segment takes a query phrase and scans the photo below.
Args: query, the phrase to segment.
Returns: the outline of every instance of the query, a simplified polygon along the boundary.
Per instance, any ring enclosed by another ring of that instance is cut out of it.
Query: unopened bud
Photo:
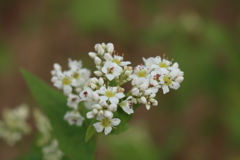
[[[88,119],[94,118],[95,115],[94,115],[92,111],[91,111],[87,113],[86,116]]]
[[[98,84],[101,86],[103,86],[104,82],[104,80],[100,77],[98,81]]]
[[[94,71],[94,74],[97,76],[103,76],[103,73],[100,71]]]
[[[114,45],[112,43],[108,43],[106,47],[107,47],[108,54],[109,53],[113,53],[114,49]]]
[[[102,106],[98,104],[95,104],[93,105],[92,106],[93,109],[101,110],[102,108]]]
[[[95,52],[89,52],[88,55],[92,58],[94,59],[97,55]]]
[[[96,65],[100,65],[101,63],[101,59],[99,57],[95,57],[94,60],[94,61]]]
[[[140,87],[141,92],[142,91],[146,90],[148,86],[146,85],[148,84],[143,83],[145,84],[141,84]]]
[[[145,90],[144,95],[149,95],[153,92],[152,91],[148,89],[149,90]]]
[[[153,93],[153,94],[150,95],[149,98],[153,98],[157,95]]]
[[[141,98],[141,102],[144,104],[148,103],[147,102],[146,98],[142,96]]]
[[[98,114],[98,110],[97,109],[93,109],[92,112],[94,115]]]
[[[94,47],[95,51],[99,51],[97,50],[102,46],[100,44],[96,44]]]
[[[105,112],[104,110],[104,117],[109,118],[109,119],[113,117],[113,113],[110,111],[106,110]]]
[[[107,60],[112,60],[113,58],[109,53],[105,53],[107,54],[104,54],[104,59]]]
[[[108,108],[110,111],[115,112],[117,109],[117,105],[115,104],[110,104]]]
[[[133,78],[133,79],[131,83],[133,86],[138,85],[138,78],[137,77]]]
[[[137,88],[133,88],[132,91],[132,95],[137,96],[138,96],[139,92],[139,89]]]
[[[92,98],[97,101],[98,99],[99,101],[99,97],[98,93],[94,92],[92,94]]]
[[[104,49],[103,48],[99,48],[97,53],[100,55],[103,55],[104,53]]]
[[[180,83],[185,79],[183,77],[179,77],[175,79],[176,82]]]

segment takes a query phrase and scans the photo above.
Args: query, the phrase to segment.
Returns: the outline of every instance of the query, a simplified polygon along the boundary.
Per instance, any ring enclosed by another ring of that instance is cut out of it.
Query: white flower
[[[82,68],[82,61],[73,60],[70,58],[68,59],[69,61],[68,65],[71,70],[77,70],[81,68]]]
[[[159,57],[158,55],[156,58],[155,56],[154,63],[152,66],[154,68],[160,68],[158,67],[163,68],[168,68],[172,63],[169,61],[165,59],[161,59],[160,55]]]
[[[150,72],[153,70],[149,67],[147,67],[142,65],[138,65],[138,66],[134,68],[134,74],[130,75],[131,78],[135,78],[136,76],[138,78],[138,82],[141,83],[146,80],[149,79],[150,75]]]
[[[83,120],[84,122],[84,116],[83,118],[77,110],[72,110],[74,111],[69,111],[65,114],[64,119],[67,120],[70,125],[76,124],[78,126],[82,126]]]
[[[108,53],[107,52],[104,56],[105,59],[114,63],[115,63],[120,66],[125,66],[131,64],[131,62],[127,61],[123,61],[123,56],[115,55],[112,57],[112,55]]]
[[[68,100],[67,104],[70,108],[77,109],[78,107],[78,105],[80,101],[80,97],[77,95],[73,94],[69,94],[68,96]]]
[[[130,114],[134,113],[133,109],[132,106],[133,108],[133,103],[131,99],[132,99],[132,96],[130,96],[125,100],[123,101],[119,104],[126,113],[130,115]]]
[[[58,74],[58,81],[57,79],[54,83],[54,86],[60,89],[63,89],[65,95],[67,95],[71,93],[72,91],[72,85],[75,86],[76,84],[76,79],[75,81],[72,77],[72,72],[70,71],[65,71],[65,72]]]
[[[114,78],[118,76],[122,73],[123,69],[115,63],[108,61],[106,61],[106,62],[102,68],[101,71],[106,74],[106,76],[110,81],[114,79]]]
[[[94,91],[90,88],[86,86],[85,85],[84,89],[79,95],[81,99],[80,101],[94,101],[98,99],[98,96],[96,94],[98,93],[93,93]]]
[[[58,145],[58,141],[55,139],[53,139],[50,144],[45,146],[42,148],[43,156],[43,160],[61,160],[63,155],[64,155],[60,149],[59,151]]]
[[[145,59],[143,56],[143,60],[145,64],[145,66],[150,67],[152,67],[152,64],[154,64],[154,58],[152,57],[147,58],[149,59]]]
[[[174,70],[170,72],[167,69],[163,68],[162,70],[161,68],[163,75],[162,77],[161,75],[161,80],[160,84],[162,85],[163,93],[165,94],[169,92],[169,87],[173,89],[177,90],[180,86],[179,82],[175,81],[176,76],[179,74],[179,70]]]
[[[112,127],[119,125],[119,124],[121,121],[121,120],[117,118],[113,118],[112,120],[112,117],[108,118],[102,117],[97,117],[97,120],[101,121],[93,124],[93,125],[95,128],[97,132],[102,132],[104,128],[104,132],[106,136],[108,134],[112,131]]]
[[[51,71],[52,76],[56,76],[59,72],[62,72],[62,68],[58,63],[54,63],[53,68],[54,66],[54,70]]]
[[[103,86],[97,91],[95,92],[98,92],[100,95],[100,100],[105,101],[109,100],[110,102],[114,104],[118,104],[119,100],[120,99],[126,96],[121,92],[117,93],[117,91],[118,87],[110,87],[106,88]]]

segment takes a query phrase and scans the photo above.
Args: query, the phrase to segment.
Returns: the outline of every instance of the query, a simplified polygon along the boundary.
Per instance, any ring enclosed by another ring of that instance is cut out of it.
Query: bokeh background
[[[116,51],[125,54],[125,59],[131,61],[134,66],[143,62],[141,58],[166,54],[169,59],[173,59],[180,64],[180,68],[185,72],[185,78],[179,90],[171,92],[165,95],[159,94],[159,105],[148,111],[144,107],[140,107],[135,113],[131,122],[131,129],[119,136],[102,136],[98,144],[98,150],[96,155],[98,160],[120,160],[124,159],[143,160],[240,160],[240,154],[240,31],[240,0],[178,0],[88,0],[84,1],[76,0],[69,1],[55,0],[0,0],[0,112],[7,107],[13,108],[24,102],[33,107],[37,106],[30,93],[19,71],[20,66],[29,70],[50,84],[50,71],[54,62],[67,66],[67,58],[83,60],[83,66],[94,70],[94,62],[87,56],[88,51],[93,51],[94,44],[104,42],[111,42],[115,44]],[[15,147],[10,147],[0,139],[0,160],[10,160],[17,157],[21,152]],[[24,149],[28,151],[35,134],[33,129],[32,135],[24,138]]]

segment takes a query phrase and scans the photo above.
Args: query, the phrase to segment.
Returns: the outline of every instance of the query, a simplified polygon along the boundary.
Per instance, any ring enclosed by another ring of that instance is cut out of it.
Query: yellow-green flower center
[[[165,75],[163,79],[164,83],[164,84],[168,86],[172,84],[172,82],[171,77],[166,76]]]
[[[166,63],[162,62],[160,64],[159,62],[159,67],[163,68],[167,68],[168,66]]]
[[[144,70],[140,70],[142,71],[138,71],[137,74],[138,77],[146,77],[147,76],[147,72]]]
[[[109,91],[105,91],[105,92],[106,97],[110,97],[108,98],[113,97],[115,96],[115,93],[111,90],[107,90]]]
[[[70,85],[72,83],[71,78],[67,77],[66,77],[62,79],[62,84],[66,85]]]
[[[121,63],[119,59],[113,59],[112,62],[117,64],[120,65],[120,63]]]
[[[103,127],[107,127],[111,125],[111,123],[112,123],[109,119],[105,118],[103,120],[102,118],[101,124]]]
[[[73,76],[75,79],[79,79],[80,78],[80,74],[76,72],[73,74]]]

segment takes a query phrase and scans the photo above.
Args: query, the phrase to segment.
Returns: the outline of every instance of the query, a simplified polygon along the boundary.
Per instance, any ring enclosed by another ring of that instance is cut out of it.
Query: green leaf
[[[78,159],[89,160],[94,160],[94,154],[96,147],[96,145],[93,139],[89,140],[86,144],[85,139],[86,128],[82,126],[83,127],[74,126],[70,126],[63,118],[67,110],[69,109],[66,104],[66,97],[61,93],[53,89],[41,80],[32,74],[27,71],[22,69],[21,71],[31,91],[33,96],[42,108],[42,109],[48,117],[51,123],[53,130],[53,134],[59,142],[59,148],[68,156],[74,160],[80,160]]]
[[[96,130],[93,125],[96,121],[96,119],[93,119],[86,132],[85,141],[86,142],[88,142],[91,138],[96,132]]]
[[[117,134],[117,135],[121,133],[122,132],[126,131],[128,128],[128,124],[127,124],[130,120],[131,119],[133,114],[127,115],[129,114],[125,113],[119,106],[120,110],[119,108],[118,111],[114,113],[114,117],[117,118],[118,118],[122,121],[121,122],[118,126],[115,127],[117,128],[112,131],[113,134]],[[136,104],[133,106],[134,110],[140,106],[139,104]]]

